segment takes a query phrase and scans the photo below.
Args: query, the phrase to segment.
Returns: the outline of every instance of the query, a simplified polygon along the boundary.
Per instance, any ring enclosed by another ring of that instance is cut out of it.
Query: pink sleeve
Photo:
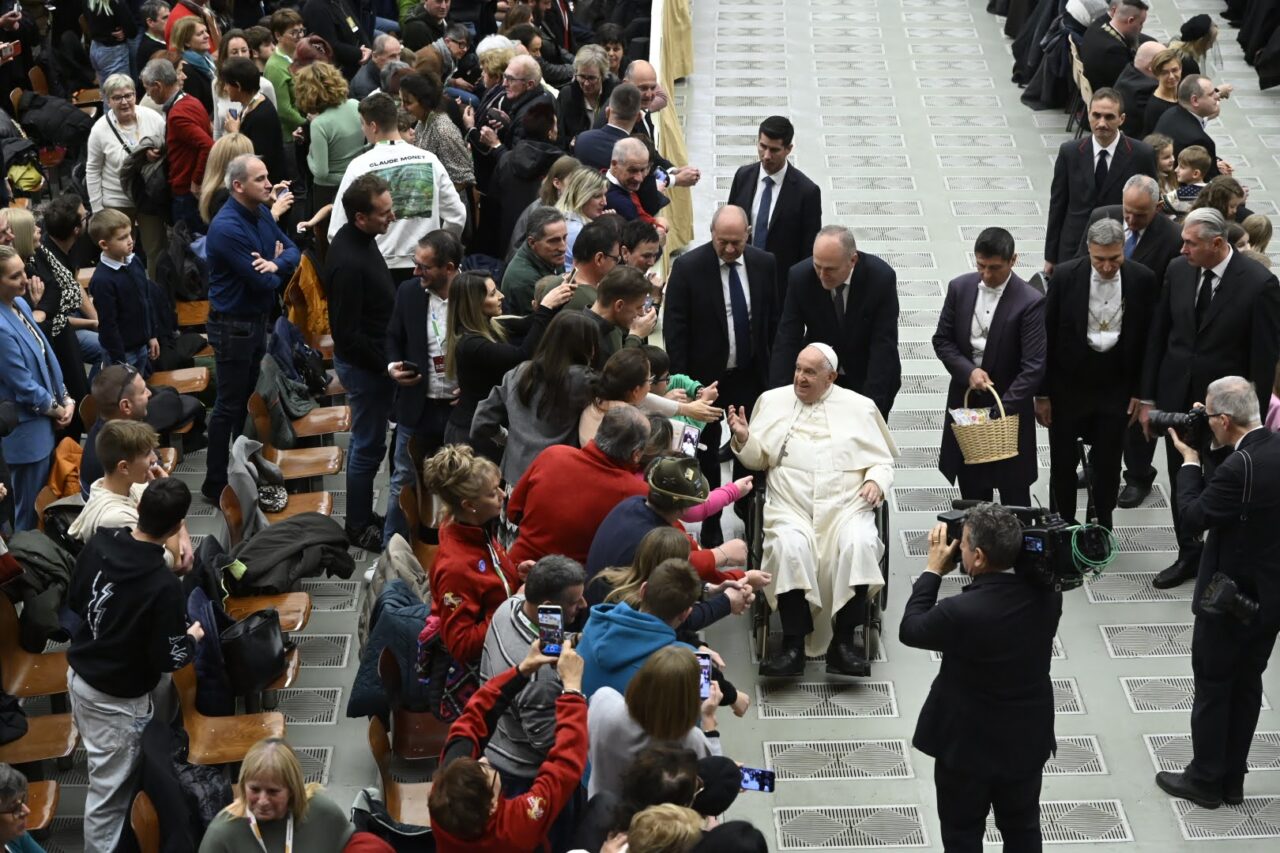
[[[710,492],[706,501],[686,511],[681,517],[682,522],[700,522],[720,511],[737,501],[740,496],[736,483],[730,482]]]

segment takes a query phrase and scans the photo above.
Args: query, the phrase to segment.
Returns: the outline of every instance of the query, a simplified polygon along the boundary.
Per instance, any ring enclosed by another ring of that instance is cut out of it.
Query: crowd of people
[[[717,823],[744,784],[716,725],[721,708],[743,717],[752,703],[700,632],[753,606],[777,613],[782,635],[759,663],[762,677],[799,678],[814,655],[837,677],[870,673],[885,552],[877,527],[899,453],[886,423],[901,385],[896,271],[844,226],[823,222],[821,191],[790,159],[797,131],[785,115],[759,121],[756,162],[740,167],[702,242],[659,273],[671,188],[697,185],[700,169],[661,156],[661,111],[670,107],[636,25],[648,3],[305,0],[301,3],[87,0],[86,41],[60,17],[0,16],[25,47],[0,72],[26,88],[39,67],[55,92],[96,81],[102,101],[73,156],[72,188],[33,208],[8,169],[18,204],[0,211],[0,369],[7,533],[31,533],[60,438],[80,446],[78,513],[66,532],[79,551],[66,598],[70,706],[89,761],[85,851],[113,851],[125,830],[148,722],[174,716],[172,673],[190,665],[211,626],[189,619],[179,580],[197,562],[185,522],[194,496],[157,455],[179,426],[187,449],[209,444],[201,497],[217,506],[232,480],[253,394],[278,371],[286,287],[297,287],[326,308],[335,378],[350,410],[344,534],[350,545],[378,554],[399,536],[436,542],[422,632],[407,652],[449,731],[427,802],[436,850],[766,850],[764,836],[747,822]],[[1011,232],[990,226],[973,242],[975,269],[950,281],[932,345],[950,380],[938,467],[964,498],[983,502],[954,543],[938,528],[900,626],[902,643],[946,653],[913,743],[933,757],[944,840],[957,850],[979,845],[990,806],[1011,850],[1039,844],[1039,778],[1053,744],[1049,657],[1062,596],[1010,574],[1022,542],[1016,518],[990,501],[1027,507],[1037,475],[1036,423],[1049,430],[1051,505],[1065,520],[1114,527],[1114,508],[1141,505],[1155,480],[1153,409],[1184,414],[1200,403],[1215,445],[1251,446],[1265,471],[1272,448],[1255,435],[1280,380],[1280,290],[1265,252],[1272,232],[1205,127],[1231,92],[1201,72],[1217,25],[1195,16],[1168,48],[1143,37],[1143,0],[1067,2],[1090,90],[1079,114],[1087,134],[1059,148],[1049,200],[1045,261],[1038,283],[1021,279]],[[1210,807],[1239,800],[1265,663],[1280,624],[1273,580],[1223,563],[1204,530],[1231,524],[1213,485],[1239,469],[1175,431],[1166,436],[1179,556],[1152,584],[1172,588],[1213,565],[1265,611],[1249,628],[1198,626],[1196,651],[1222,670],[1198,681],[1193,763],[1185,774],[1160,774],[1161,788]],[[290,745],[269,737],[246,754],[230,801],[203,830],[200,851],[385,850],[304,778]],[[970,462],[952,429],[958,415],[995,408],[1021,416],[1015,452],[997,461]],[[202,401],[147,383],[156,372],[190,364],[207,343],[217,388],[206,420]],[[25,780],[0,764],[0,804],[11,849],[39,849],[23,832]],[[964,736],[957,729],[974,701],[971,672],[988,673],[1009,701]],[[744,516],[766,482],[758,563],[743,538],[725,539],[724,511]],[[1275,489],[1259,486],[1235,536],[1250,546]],[[939,578],[962,564],[976,594],[938,602]],[[178,304],[208,299],[204,337],[179,330]],[[1091,506],[1077,507],[1077,442],[1087,442]],[[386,507],[375,506],[375,477],[390,458]],[[24,128],[42,103],[13,101]],[[404,490],[415,489],[419,518],[400,511]],[[93,79],[77,78],[76,49]]]

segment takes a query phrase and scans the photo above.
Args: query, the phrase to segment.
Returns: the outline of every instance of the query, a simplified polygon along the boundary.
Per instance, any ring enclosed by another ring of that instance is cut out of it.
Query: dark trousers
[[[1124,469],[1123,478],[1126,484],[1132,485],[1149,486],[1154,482],[1157,472],[1153,464],[1156,442],[1145,438],[1140,423],[1136,422],[1126,430],[1123,449]]]
[[[1248,754],[1258,721],[1263,693],[1262,676],[1276,641],[1277,631],[1251,628],[1228,616],[1197,616],[1194,623],[1192,646],[1192,663],[1195,691],[1191,720],[1193,758],[1185,773],[1197,782],[1218,791],[1223,784],[1241,783],[1246,772]]]
[[[215,404],[208,425],[208,441],[206,477],[203,492],[215,497],[227,483],[227,470],[230,444],[242,432],[247,416],[247,403],[256,386],[259,375],[261,362],[266,350],[266,316],[227,315],[212,311],[207,324],[208,340],[214,351],[217,384]]]
[[[749,414],[763,389],[753,369],[747,368],[726,371],[718,381],[718,396],[715,406],[726,409],[729,405],[743,407]],[[706,478],[710,489],[718,488],[722,483],[719,455],[722,432],[721,421],[709,423],[703,428],[699,442],[705,449],[698,450],[697,457],[701,470]],[[706,546],[718,544],[724,540],[719,526],[722,513],[718,512],[702,521],[702,544]],[[736,481],[749,473],[734,456],[732,464],[732,476]]]
[[[1111,529],[1120,483],[1120,471],[1127,420],[1123,405],[1117,410],[1074,413],[1069,406],[1054,406],[1049,434],[1050,456],[1050,487],[1054,508],[1066,520],[1076,519],[1077,487],[1076,469],[1078,464],[1077,439],[1083,439],[1090,446],[1089,459],[1092,472],[1092,491],[1098,522]]]
[[[1183,458],[1166,435],[1164,439],[1167,467],[1171,491],[1169,498],[1170,507],[1179,550],[1179,560],[1192,561],[1193,565],[1198,565],[1200,552],[1204,549],[1202,537],[1184,531],[1181,522],[1181,514],[1176,497],[1177,470],[1184,464]],[[1200,457],[1204,478],[1207,483],[1216,465],[1214,454],[1201,452]]]
[[[1007,506],[1018,506],[1023,507],[1030,506],[1030,484],[1022,481],[1018,478],[1010,477],[995,486],[987,485],[974,485],[966,476],[963,469],[957,476],[957,481],[962,498],[972,500],[992,501],[996,488],[1000,494],[1000,503]]]
[[[939,761],[934,768],[936,795],[943,843],[946,853],[982,853],[987,814],[994,809],[996,826],[1001,831],[1004,853],[1039,853],[1042,849],[1039,815],[1039,798],[1041,787],[1041,773],[1020,778],[993,780],[974,777],[962,770],[952,768]]]

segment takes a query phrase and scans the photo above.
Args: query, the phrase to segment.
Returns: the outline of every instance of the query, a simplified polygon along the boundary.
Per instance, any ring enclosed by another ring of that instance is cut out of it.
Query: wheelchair
[[[880,641],[889,586],[889,554],[891,549],[888,504],[889,496],[885,495],[875,514],[877,532],[885,550],[879,561],[883,584],[878,594],[869,601],[863,628],[865,640],[865,656],[870,665],[880,656]],[[745,524],[746,529],[745,538],[748,544],[748,569],[761,569],[763,564],[764,509],[767,498],[767,475],[762,472],[756,474],[756,485],[750,498],[750,507]],[[760,661],[768,656],[773,614],[765,596],[761,594],[755,597],[751,611],[752,645]],[[815,662],[816,658],[808,658],[808,662]]]

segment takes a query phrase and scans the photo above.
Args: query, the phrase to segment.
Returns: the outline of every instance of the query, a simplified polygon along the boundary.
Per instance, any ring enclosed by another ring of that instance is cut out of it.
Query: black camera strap
[[[1253,476],[1252,472],[1253,464],[1251,456],[1247,450],[1241,449],[1237,451],[1244,458],[1244,481],[1242,493],[1242,508],[1240,518],[1242,522],[1248,520],[1249,507],[1251,502],[1252,494]]]

